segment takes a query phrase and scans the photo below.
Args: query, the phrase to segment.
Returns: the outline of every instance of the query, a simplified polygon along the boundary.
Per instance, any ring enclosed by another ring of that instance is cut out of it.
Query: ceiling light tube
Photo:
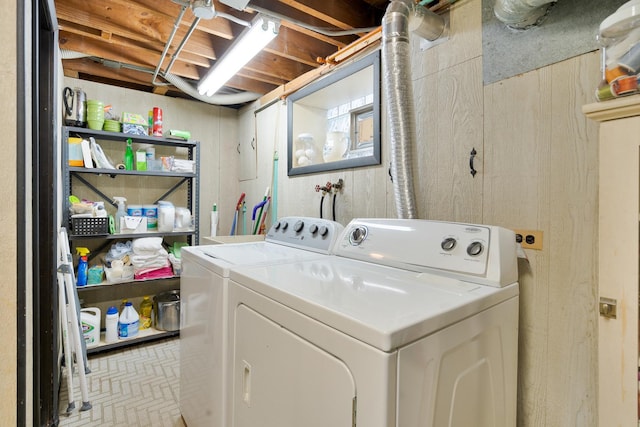
[[[225,54],[216,62],[214,66],[205,76],[198,85],[198,92],[202,95],[212,96],[216,92],[247,63],[271,41],[277,36],[279,28],[279,20],[262,15],[258,15],[251,24],[251,27],[246,29],[236,40]]]

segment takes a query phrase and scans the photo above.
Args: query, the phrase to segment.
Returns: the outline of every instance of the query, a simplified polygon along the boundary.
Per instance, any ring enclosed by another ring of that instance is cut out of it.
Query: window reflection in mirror
[[[288,97],[288,175],[294,175],[380,164],[380,54],[376,52],[350,64],[342,66],[323,78],[306,86]]]

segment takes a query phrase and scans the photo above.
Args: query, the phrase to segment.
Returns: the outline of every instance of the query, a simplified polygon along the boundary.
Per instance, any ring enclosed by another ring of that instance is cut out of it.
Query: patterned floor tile
[[[175,427],[186,427],[181,417],[177,399],[179,395],[179,338],[172,338],[115,351],[89,356],[89,366],[92,372],[86,376],[89,400],[93,408],[87,411],[79,411],[82,399],[77,371],[73,376],[75,408],[70,415],[66,415],[68,404],[68,393],[66,381],[67,369],[63,368],[60,398],[60,427],[103,426],[152,427],[158,426]]]

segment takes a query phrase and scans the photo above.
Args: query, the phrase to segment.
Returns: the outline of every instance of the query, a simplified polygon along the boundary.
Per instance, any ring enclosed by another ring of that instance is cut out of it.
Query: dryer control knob
[[[288,227],[288,223],[284,220],[283,220],[278,223],[278,228],[280,228],[281,227],[284,232]]]
[[[315,235],[318,231],[318,226],[316,224],[312,224],[309,228],[310,233],[313,235]]]
[[[444,239],[441,244],[441,248],[445,251],[450,251],[454,249],[457,243],[455,238],[450,237],[445,239]]]
[[[329,228],[327,226],[322,225],[319,229],[319,233],[321,237],[325,237],[327,236],[329,232]]]
[[[294,225],[294,231],[297,232],[301,232],[304,227],[304,222],[302,221],[297,221]]]
[[[484,248],[482,243],[477,241],[472,243],[467,247],[467,251],[468,255],[473,256],[477,256],[481,254]]]
[[[365,239],[367,235],[367,228],[362,226],[358,227],[357,227],[352,230],[349,236],[349,240],[352,245],[356,246],[362,243]]]

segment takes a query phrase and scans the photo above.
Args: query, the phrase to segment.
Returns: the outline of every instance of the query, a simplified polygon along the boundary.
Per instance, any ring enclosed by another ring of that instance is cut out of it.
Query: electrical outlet
[[[542,250],[543,244],[543,232],[539,230],[514,229],[513,231],[516,233],[516,241],[521,243],[523,249],[529,249]]]

